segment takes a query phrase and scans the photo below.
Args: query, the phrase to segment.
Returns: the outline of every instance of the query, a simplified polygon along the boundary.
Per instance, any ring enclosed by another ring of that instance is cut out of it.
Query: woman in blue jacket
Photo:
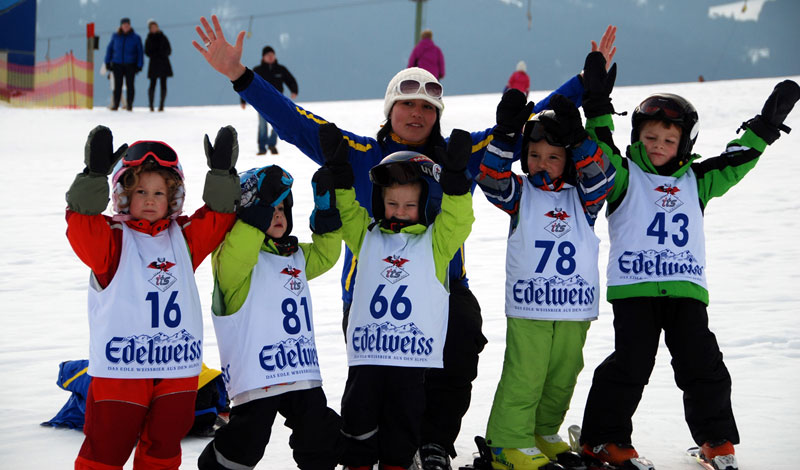
[[[112,36],[106,51],[105,60],[106,69],[112,71],[114,78],[113,105],[111,110],[118,110],[122,91],[123,77],[127,88],[126,101],[126,110],[132,111],[135,90],[134,85],[135,74],[142,70],[143,64],[143,50],[142,41],[139,35],[135,33],[130,24],[130,18],[121,18],[119,29]]]
[[[449,459],[456,455],[454,444],[471,399],[471,384],[477,375],[478,356],[487,341],[481,331],[482,321],[479,304],[469,289],[464,263],[464,245],[450,262],[449,275],[450,290],[448,328],[444,349],[444,369],[429,369],[425,374],[426,409],[422,424],[420,455],[424,470],[450,469]],[[428,156],[434,156],[433,147],[447,145],[440,131],[440,121],[444,106],[441,84],[428,71],[415,67],[400,71],[388,84],[384,102],[384,115],[387,120],[375,138],[340,130],[350,146],[348,160],[352,167],[355,180],[353,185],[358,202],[372,214],[370,169],[391,153],[403,150],[414,150]],[[204,18],[196,29],[202,42],[193,41],[194,46],[215,70],[228,77],[241,98],[253,106],[278,133],[281,139],[294,145],[310,158],[321,165],[325,163],[319,140],[319,126],[328,122],[298,106],[240,62],[245,31],[240,32],[234,46],[227,42],[216,16],[212,16],[213,26]],[[467,169],[471,175],[477,175],[486,147],[492,138],[493,127],[471,133],[473,146]],[[349,312],[356,265],[352,252],[346,250],[342,280],[345,323]],[[555,92],[566,96],[579,106],[584,90],[579,76],[570,79]],[[602,39],[599,48],[607,56],[609,65],[616,49],[612,49],[616,28],[609,27]],[[547,109],[549,96],[537,104],[535,110]],[[519,153],[522,144],[517,141],[515,154]],[[593,51],[599,46],[592,41]]]

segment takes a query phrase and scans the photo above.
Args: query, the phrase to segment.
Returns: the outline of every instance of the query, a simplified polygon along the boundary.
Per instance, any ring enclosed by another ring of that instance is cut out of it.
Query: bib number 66
[[[382,293],[386,286],[385,284],[380,284],[370,300],[370,313],[376,319],[381,319],[388,311],[395,320],[404,320],[409,317],[412,311],[412,304],[410,298],[403,296],[408,287],[402,284],[397,290],[392,297],[391,302]]]

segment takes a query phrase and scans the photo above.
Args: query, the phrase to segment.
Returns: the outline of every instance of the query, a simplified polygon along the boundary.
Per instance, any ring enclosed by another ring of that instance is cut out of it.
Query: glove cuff
[[[472,184],[472,180],[467,175],[466,171],[456,172],[443,167],[440,177],[439,182],[443,192],[448,195],[456,196],[465,194],[470,191]]]
[[[310,218],[310,227],[312,232],[318,235],[326,234],[337,230],[342,227],[342,223],[339,211],[337,208],[330,208],[323,210],[314,209]]]
[[[108,178],[104,175],[95,175],[82,173],[77,175],[71,186],[66,194],[66,201],[70,210],[85,215],[96,215],[100,214],[107,208],[109,199],[109,193]]]
[[[780,131],[778,127],[766,121],[761,115],[758,115],[748,121],[744,122],[740,128],[743,129],[747,128],[751,130],[769,145],[773,144],[780,136]]]
[[[333,183],[334,189],[349,189],[353,187],[354,183],[354,178],[352,166],[348,163],[335,165],[326,165],[331,171],[333,179]]]
[[[609,114],[614,114],[615,112],[613,105],[611,103],[611,98],[607,96],[601,97],[584,96],[582,105],[584,112],[584,114],[587,119]]]
[[[239,176],[235,173],[231,174],[225,170],[209,170],[206,177],[203,195],[203,200],[210,209],[216,212],[225,213],[235,213],[241,201],[241,189]]]

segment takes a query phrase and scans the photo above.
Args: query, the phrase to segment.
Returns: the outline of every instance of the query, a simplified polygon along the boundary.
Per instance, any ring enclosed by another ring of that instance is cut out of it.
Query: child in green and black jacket
[[[631,444],[632,419],[653,368],[662,329],[671,354],[676,383],[684,393],[685,416],[693,438],[708,461],[720,468],[736,468],[733,444],[740,442],[731,407],[731,380],[713,333],[708,328],[705,242],[702,215],[710,199],[724,194],[753,168],[764,149],[779,137],[779,129],[788,130],[782,123],[800,96],[800,87],[789,79],[776,85],[760,114],[743,124],[744,134],[730,142],[722,155],[697,162],[700,156],[690,153],[698,135],[698,115],[693,105],[680,96],[663,93],[647,97],[632,113],[632,143],[625,159],[613,143],[610,95],[614,76],[606,74],[603,56],[591,54],[586,59],[584,108],[588,132],[610,158],[616,169],[615,186],[607,197],[610,244],[607,298],[613,305],[616,350],[596,368],[585,411],[581,439],[584,454],[617,465],[638,455]]]
[[[329,407],[323,391],[314,333],[313,315],[308,281],[328,271],[337,262],[341,249],[341,220],[335,205],[332,183],[318,172],[313,179],[315,208],[311,215],[312,243],[301,243],[292,235],[292,177],[277,164],[244,172],[241,176],[242,198],[237,222],[212,256],[215,285],[212,311],[225,384],[233,403],[228,424],[220,428],[198,459],[198,468],[205,470],[252,468],[262,459],[276,414],[280,412],[293,432],[289,442],[299,469],[334,469],[342,452],[341,418]]]

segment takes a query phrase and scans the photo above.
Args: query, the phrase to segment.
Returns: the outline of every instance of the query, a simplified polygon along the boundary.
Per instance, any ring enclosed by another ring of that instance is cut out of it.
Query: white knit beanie
[[[523,60],[519,61],[516,67],[516,71],[521,71],[526,72],[526,64]]]
[[[411,79],[416,80],[422,84],[432,82],[439,83],[437,79],[429,72],[419,67],[413,67],[402,70],[392,78],[387,87],[384,104],[384,116],[388,119],[392,107],[394,103],[400,100],[411,99],[422,99],[429,102],[439,110],[440,118],[444,108],[444,104],[441,98],[434,98],[427,95],[423,88],[414,94],[400,94],[397,89],[398,84],[404,80]]]

